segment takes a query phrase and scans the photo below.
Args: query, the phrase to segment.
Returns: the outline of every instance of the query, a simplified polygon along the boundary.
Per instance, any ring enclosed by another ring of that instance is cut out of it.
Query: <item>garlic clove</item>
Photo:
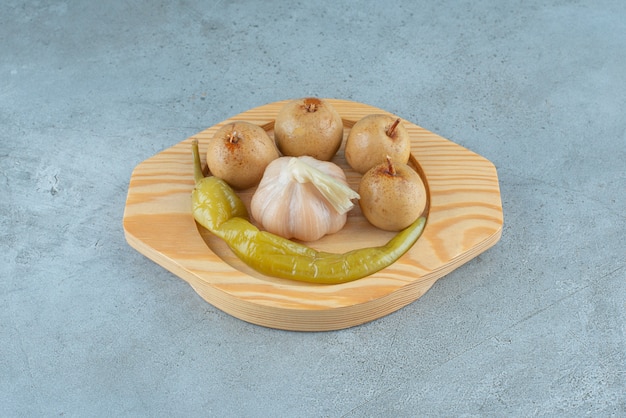
[[[304,156],[302,157],[282,157],[269,164],[251,202],[251,214],[263,228],[268,231],[289,239],[293,238],[304,241],[315,241],[327,234],[335,233],[342,229],[347,220],[347,212],[353,205],[350,200],[359,196],[347,184],[345,174],[340,167],[332,163]]]

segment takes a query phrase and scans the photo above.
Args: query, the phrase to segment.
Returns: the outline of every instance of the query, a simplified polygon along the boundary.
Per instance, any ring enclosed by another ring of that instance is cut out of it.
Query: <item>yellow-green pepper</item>
[[[229,247],[242,261],[262,274],[275,277],[319,284],[339,284],[359,279],[376,272],[392,264],[406,252],[419,238],[425,226],[426,218],[421,217],[408,227],[401,231],[383,246],[356,249],[342,254],[322,252],[259,229],[248,221],[248,213],[246,207],[231,187],[223,180],[213,176],[204,177],[202,171],[197,141],[195,139],[192,144],[194,163],[194,176],[196,185],[192,193],[192,212],[195,220],[202,226],[226,242]]]

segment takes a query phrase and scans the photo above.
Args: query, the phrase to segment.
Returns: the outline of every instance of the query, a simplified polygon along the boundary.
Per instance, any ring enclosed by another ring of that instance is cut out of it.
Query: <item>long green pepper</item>
[[[224,240],[229,247],[244,263],[261,273],[269,276],[306,282],[324,284],[339,284],[359,279],[374,273],[392,264],[413,246],[422,233],[425,226],[426,218],[421,217],[408,227],[401,231],[383,246],[357,249],[341,254],[322,252],[259,229],[250,223],[246,207],[230,186],[223,180],[213,176],[205,177],[202,172],[197,140],[193,140],[192,145],[194,164],[194,176],[196,185],[192,193],[192,212],[195,220],[202,226],[218,237]]]

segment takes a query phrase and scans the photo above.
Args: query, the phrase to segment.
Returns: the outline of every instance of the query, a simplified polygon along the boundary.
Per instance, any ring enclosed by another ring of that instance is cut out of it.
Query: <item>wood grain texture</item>
[[[414,124],[404,121],[412,139],[412,161],[428,185],[429,192],[429,209],[427,225],[422,236],[409,252],[388,268],[360,280],[338,285],[316,285],[268,277],[251,270],[232,254],[224,243],[196,225],[191,213],[191,192],[194,186],[191,140],[198,139],[202,154],[215,132],[224,124],[241,119],[260,125],[273,137],[273,120],[285,100],[249,110],[211,127],[148,159],[137,166],[131,176],[123,221],[125,236],[130,246],[189,283],[199,295],[216,307],[238,318],[255,324],[282,329],[305,331],[318,331],[340,329],[358,325],[387,315],[418,299],[440,278],[494,245],[502,234],[503,216],[498,179],[494,165],[483,157]],[[383,244],[394,234],[373,228],[363,217],[357,205],[349,214],[347,223],[343,230],[308,245],[320,250],[342,252],[356,248]],[[364,104],[342,100],[328,99],[341,115],[344,122],[344,141],[355,122],[367,114],[388,112]],[[345,169],[349,184],[357,190],[360,175],[349,168],[344,159],[343,146],[333,161]],[[238,193],[248,206],[254,189]]]

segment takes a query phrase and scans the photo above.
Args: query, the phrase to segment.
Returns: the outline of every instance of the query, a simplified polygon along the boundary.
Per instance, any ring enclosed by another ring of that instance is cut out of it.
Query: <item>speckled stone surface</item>
[[[313,2],[253,1],[9,1],[0,3],[0,416],[275,416],[328,417],[447,416],[626,416],[626,70],[626,2],[605,0],[504,2],[482,1]],[[426,295],[398,312],[362,326],[334,332],[300,333],[268,329],[237,320],[207,304],[184,282],[127,246],[121,223],[130,173],[139,162],[226,118],[265,103],[309,95],[354,100],[387,110],[489,158],[498,168],[505,220],[502,239],[496,246],[437,282]]]

